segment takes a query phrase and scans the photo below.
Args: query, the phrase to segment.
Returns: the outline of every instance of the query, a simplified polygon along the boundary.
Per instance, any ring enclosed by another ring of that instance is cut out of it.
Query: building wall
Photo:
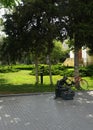
[[[79,64],[83,66],[89,65],[93,65],[93,56],[91,56],[87,53],[88,49],[89,48],[84,49],[82,46],[82,48],[79,52]],[[70,65],[74,66],[72,65],[74,65],[74,52],[72,51],[70,51],[69,56],[68,60],[67,58],[66,61],[65,60],[64,64],[69,66]],[[68,49],[68,46],[64,41],[63,45],[62,45],[65,50]]]
[[[86,52],[90,49],[87,48],[86,49],[82,49],[82,53],[83,63],[85,66],[88,65],[93,65],[93,56],[91,56]]]

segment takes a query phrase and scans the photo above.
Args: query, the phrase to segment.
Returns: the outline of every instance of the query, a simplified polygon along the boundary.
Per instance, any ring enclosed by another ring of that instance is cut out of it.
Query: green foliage
[[[89,65],[91,66],[81,67],[80,70],[80,75],[83,76],[93,76],[93,65]]]
[[[26,1],[22,1],[25,3],[20,5],[16,7],[15,11],[11,14],[6,14],[5,17],[6,21],[4,23],[5,28],[4,30],[7,35],[7,38],[4,43],[1,50],[3,54],[3,58],[7,53],[7,56],[10,61],[12,60],[16,60],[21,57],[22,57],[23,53],[31,52],[38,57],[42,54],[49,53],[52,51],[53,47],[53,39],[62,35],[58,34],[62,32],[59,30],[59,26],[60,26],[56,20],[56,19],[58,16],[57,12],[58,8],[55,4],[55,2],[49,1],[40,0],[37,0],[33,1],[29,1],[31,2]]]
[[[39,63],[38,70],[39,76],[42,72],[43,74],[44,75],[49,75],[49,66],[48,65],[40,64]],[[30,74],[33,75],[35,75],[35,68],[33,68]]]
[[[16,72],[19,71],[11,66],[2,66],[4,67],[0,66],[0,73],[7,73],[12,72]]]
[[[69,67],[66,67],[61,64],[55,64],[57,65],[52,65],[51,69],[52,73],[52,75],[62,75],[67,74],[68,68]],[[43,73],[43,75],[49,75],[49,67],[50,66],[46,65],[42,64],[44,65],[40,64],[39,67],[39,73],[40,75],[42,71]],[[34,68],[30,74],[32,75],[35,75],[35,70]],[[43,65],[43,70],[42,68]],[[69,72],[68,71],[68,73],[69,73]]]
[[[75,43],[74,39],[67,38],[69,39],[65,40],[65,43],[69,46],[70,50],[73,50],[74,48],[74,41]]]
[[[0,66],[0,73],[4,73],[17,72],[21,70],[29,70],[30,71],[30,75],[35,75],[35,66],[33,65],[17,64],[19,65],[4,66]],[[74,68],[72,67],[68,67],[64,66],[60,63],[61,64],[52,65],[52,75],[59,75],[63,76],[66,75],[69,77],[73,77],[74,75]],[[93,65],[90,66],[82,67],[79,68],[80,74],[80,75],[84,77],[87,76],[93,76]],[[39,64],[39,75],[40,75],[42,71],[43,73],[43,75],[49,75],[49,66],[45,64]]]
[[[74,38],[75,39],[75,43],[73,44],[77,44],[76,45],[79,49],[84,45],[88,46],[92,46],[93,45],[92,41],[93,43],[93,26],[92,22],[93,24],[93,18],[92,20],[93,14],[93,1],[91,0],[69,0],[69,2],[67,2],[64,0],[61,3],[63,9],[63,6],[65,6],[65,11],[64,9],[65,16],[68,16],[67,29],[66,27],[69,36],[71,40],[72,39]]]
[[[7,73],[12,72],[16,72],[20,70],[33,70],[34,69],[34,65],[26,65],[22,64],[24,65],[20,64],[22,65],[19,64],[17,65],[12,65],[8,66],[10,65],[5,66],[7,65],[3,66],[1,64],[0,69],[0,73]]]
[[[74,71],[74,69],[69,70],[69,68],[64,70],[63,70],[60,75],[62,76],[66,75],[68,77],[73,77]]]
[[[11,8],[15,6],[19,3],[20,0],[0,0],[0,6],[3,7],[7,8]]]
[[[56,64],[60,62],[64,62],[64,61],[68,56],[69,50],[65,50],[62,46],[62,42],[60,41],[54,40],[54,47],[51,54],[51,60],[53,64]]]
[[[1,66],[0,69],[0,73],[6,73],[13,72],[17,72],[21,70],[29,70],[30,71],[30,75],[35,75],[35,66],[33,65],[26,65],[22,64],[24,65],[20,64],[22,65],[18,65],[6,66]],[[72,76],[73,71],[73,67],[72,69],[68,69],[70,68],[63,66],[62,64],[58,64],[56,65],[52,65],[52,75],[59,75],[64,76],[62,75]],[[38,71],[40,72],[38,72],[40,76],[42,72],[44,76],[45,75],[49,75],[49,66],[45,64],[39,64],[38,68],[39,66],[39,70]]]
[[[20,70],[31,70],[35,68],[35,65],[31,64],[31,65],[20,64],[22,65],[19,64],[17,65],[13,65],[13,68]]]
[[[92,48],[93,48],[93,17],[92,19],[93,15],[93,0],[60,0],[62,11],[64,8],[64,17],[66,25],[66,29],[68,37],[72,40],[74,39],[74,59],[75,71],[74,75],[77,76],[79,75],[79,64],[78,53],[82,46],[86,45],[87,47]],[[63,16],[63,14],[59,14],[61,15],[62,18]],[[93,52],[93,49],[92,50]]]

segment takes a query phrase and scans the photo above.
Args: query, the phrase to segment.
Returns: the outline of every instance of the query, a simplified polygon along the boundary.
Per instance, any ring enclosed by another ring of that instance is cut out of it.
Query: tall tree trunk
[[[36,84],[40,83],[39,82],[38,69],[38,57],[39,56],[35,55],[35,72],[36,80]]]
[[[50,55],[48,55],[48,58],[49,70],[50,82],[51,86],[53,84],[52,75],[51,68],[51,64]]]
[[[77,83],[76,81],[79,76],[79,52],[78,43],[75,42],[74,45],[74,76],[76,88],[79,88],[80,85],[78,81]]]

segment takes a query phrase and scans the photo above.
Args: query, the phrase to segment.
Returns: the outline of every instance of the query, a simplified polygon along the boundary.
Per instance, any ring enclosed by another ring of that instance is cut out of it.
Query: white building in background
[[[74,55],[73,51],[70,51],[69,56],[69,58],[68,58],[64,61],[63,65],[68,66],[74,66]],[[67,46],[69,45],[65,43],[65,40],[64,43],[62,45],[65,50],[66,50],[70,47]]]
[[[70,51],[69,55],[71,56],[69,57],[74,59],[74,55],[73,51]]]
[[[5,34],[6,33],[2,32],[2,30],[4,27],[2,24],[3,15],[5,14],[5,10],[6,9],[2,8],[0,10],[0,37],[5,36]]]
[[[88,62],[87,56],[88,58],[87,49],[83,49],[83,46],[82,48],[82,56],[84,64],[85,65],[87,65],[87,60]]]
[[[82,56],[84,65],[93,65],[93,55],[90,56],[88,53],[89,48],[88,50],[88,48],[84,49],[82,47]]]
[[[91,56],[88,54],[88,50],[90,49],[86,48],[82,47],[82,48],[79,52],[79,63],[81,66],[92,65],[93,65],[93,56]],[[74,52],[72,51],[71,50],[69,54],[69,58],[67,58],[63,64],[67,66],[74,66]],[[64,41],[63,46],[65,49],[68,49],[68,46]]]

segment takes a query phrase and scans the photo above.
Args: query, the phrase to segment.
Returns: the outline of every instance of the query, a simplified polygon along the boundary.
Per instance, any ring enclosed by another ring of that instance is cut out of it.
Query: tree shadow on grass
[[[2,78],[0,78],[0,86],[2,84],[6,84],[7,82],[8,81]]]
[[[52,85],[52,86],[48,84],[49,85],[43,84],[44,85],[38,84],[39,85],[33,84],[19,84],[21,85],[7,84],[7,83],[2,81],[2,85],[0,85],[0,93],[3,94],[15,94],[26,93],[30,93],[45,92],[54,92],[55,88],[55,85]]]

